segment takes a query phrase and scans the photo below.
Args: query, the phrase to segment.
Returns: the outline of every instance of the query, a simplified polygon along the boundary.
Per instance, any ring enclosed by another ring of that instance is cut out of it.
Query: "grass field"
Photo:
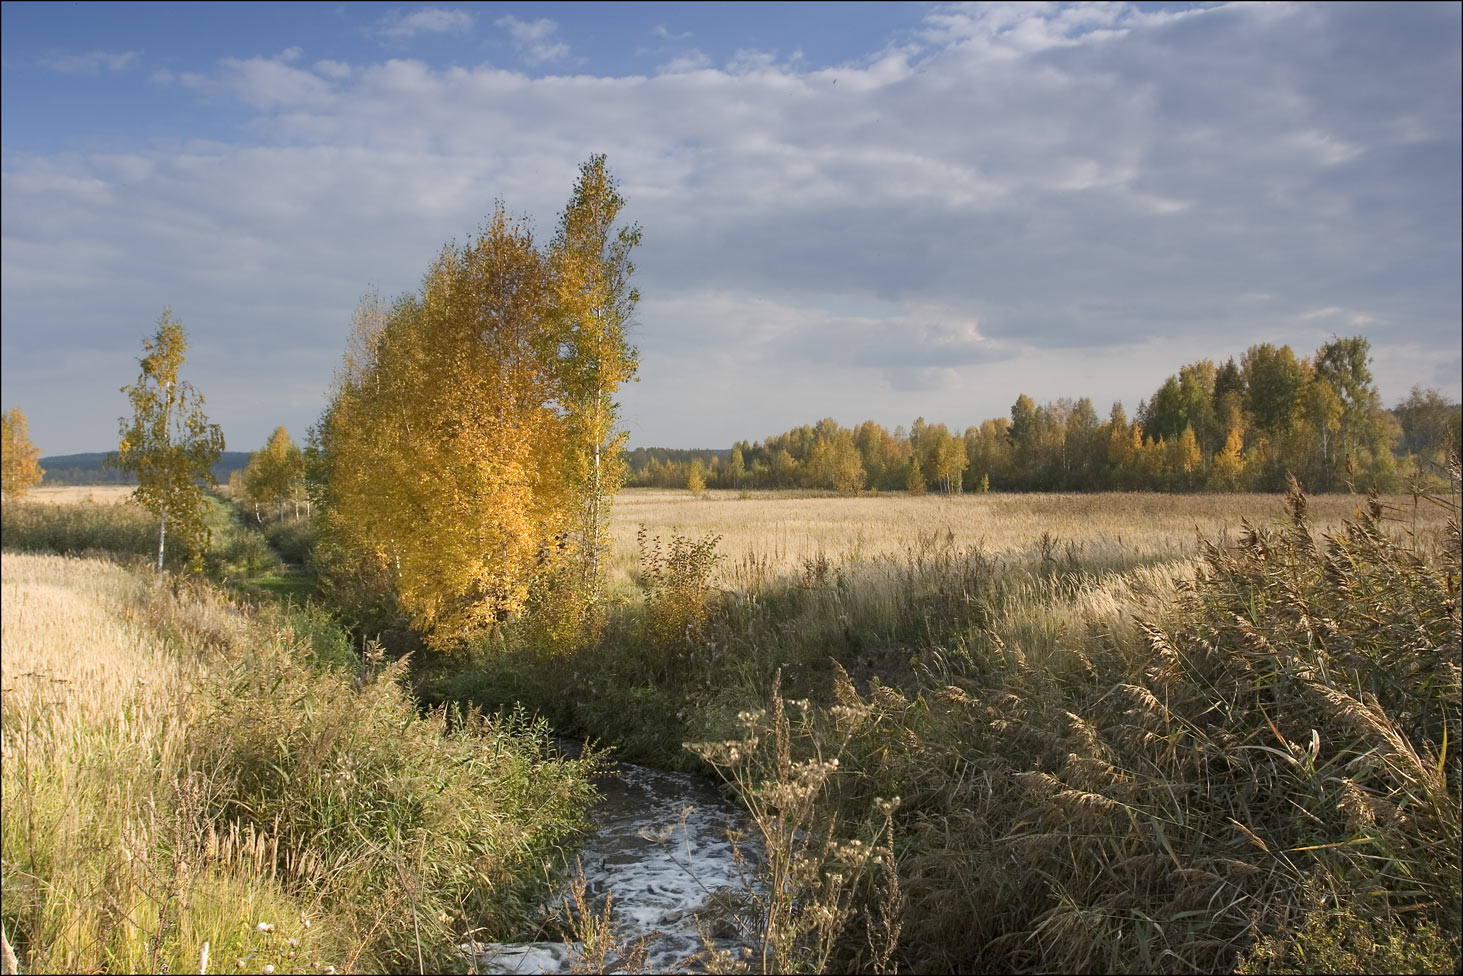
[[[911,496],[901,493],[851,497],[800,492],[679,491],[629,488],[617,496],[614,509],[612,579],[629,578],[638,567],[637,532],[642,524],[650,535],[721,536],[716,584],[732,591],[756,587],[775,577],[799,577],[818,561],[845,566],[897,559],[921,543],[934,542],[963,549],[974,546],[993,557],[1020,555],[1070,557],[1090,569],[1117,569],[1193,558],[1201,540],[1216,540],[1238,533],[1246,519],[1259,526],[1283,517],[1283,496],[1258,494],[1056,493],[938,495]],[[1312,526],[1319,532],[1332,531],[1365,504],[1365,496],[1325,495],[1309,499]],[[1389,496],[1382,501],[1399,525],[1437,528],[1444,518],[1436,507],[1415,504],[1411,496]]]
[[[28,501],[61,504],[70,504],[90,502],[101,504],[115,504],[127,501],[136,487],[129,485],[108,485],[76,486],[62,485],[31,488],[26,497]]]
[[[1428,500],[1331,496],[1113,494],[843,497],[636,490],[617,497],[614,571],[633,609],[612,620],[603,641],[525,681],[530,664],[492,644],[471,666],[585,733],[671,759],[677,742],[704,737],[698,752],[734,780],[754,811],[768,847],[803,865],[797,899],[839,922],[826,938],[790,923],[786,958],[804,967],[869,972],[892,960],[903,971],[1455,971],[1459,960],[1459,496]],[[850,903],[825,900],[847,874],[829,850],[855,842],[890,853]],[[787,796],[818,795],[796,831],[786,832]],[[658,571],[640,564],[639,527],[661,546]],[[677,539],[721,535],[718,564]],[[903,908],[897,949],[885,905]],[[838,838],[813,851],[802,837]]]
[[[1456,491],[1433,502],[1341,496],[1102,495],[832,496],[629,490],[616,499],[611,598],[591,635],[552,613],[513,620],[453,655],[416,654],[413,678],[428,700],[529,708],[556,728],[656,764],[719,768],[748,804],[768,853],[767,964],[784,971],[1456,971],[1459,957],[1460,716],[1459,501]],[[205,938],[248,967],[293,961],[239,917],[314,918],[308,963],[415,970],[423,940],[382,926],[386,916],[420,920],[440,948],[459,915],[503,925],[514,905],[481,904],[482,882],[454,865],[490,836],[481,869],[500,900],[525,845],[540,854],[571,830],[580,779],[536,763],[546,745],[515,718],[462,743],[438,719],[414,714],[389,673],[356,693],[322,661],[358,663],[318,606],[294,625],[243,613],[216,590],[100,561],[4,555],[5,927],[37,967],[100,970],[191,967]],[[7,508],[6,538],[53,546],[51,523],[71,525],[67,552],[129,545],[127,506],[73,503]],[[307,554],[312,535],[301,523],[279,537]],[[373,855],[344,834],[377,825]],[[428,813],[412,836],[398,825]]]

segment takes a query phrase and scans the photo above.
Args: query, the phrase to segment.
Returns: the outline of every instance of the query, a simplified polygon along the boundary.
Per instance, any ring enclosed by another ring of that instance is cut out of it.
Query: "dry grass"
[[[37,719],[44,712],[64,726],[120,720],[124,715],[153,716],[169,708],[177,697],[182,680],[178,659],[135,617],[135,608],[141,604],[146,587],[139,577],[116,565],[98,560],[78,560],[61,557],[4,553],[3,558],[3,683],[6,709],[15,708]]]
[[[207,944],[217,969],[259,971],[435,970],[461,962],[455,946],[478,925],[517,925],[590,800],[586,774],[594,761],[549,762],[545,730],[520,717],[421,717],[396,681],[401,666],[356,675],[312,664],[308,642],[280,618],[244,608],[203,581],[143,573],[97,559],[9,553],[3,554],[3,924],[28,972],[195,972]]]
[[[132,485],[63,485],[36,487],[29,492],[26,501],[55,504],[71,504],[92,503],[109,505],[123,503],[129,500],[136,487]]]
[[[838,822],[820,829],[855,837],[882,796],[904,798],[895,822],[904,938],[894,959],[906,971],[1227,971],[1242,963],[1252,971],[1457,971],[1459,946],[1459,607],[1457,495],[1415,536],[1370,508],[1321,540],[1298,493],[1287,526],[1242,534],[1228,547],[1205,546],[1198,559],[1096,575],[1062,565],[1024,575],[1018,562],[939,553],[891,583],[922,616],[970,615],[968,654],[944,654],[958,628],[936,628],[905,650],[929,665],[894,688],[876,679],[891,662],[874,658],[866,693],[837,672],[833,707],[819,706],[810,739],[825,754],[835,746],[841,761],[818,815]],[[832,648],[871,591],[856,584],[815,589],[840,629],[808,619],[777,631],[797,644]],[[867,967],[868,940],[839,943],[834,964]],[[1177,566],[1191,577],[1178,592],[1166,578]],[[1255,520],[1270,524],[1279,506],[1273,501]]]
[[[188,802],[199,784],[182,773],[191,708],[188,691],[199,672],[198,662],[181,658],[152,628],[146,614],[150,585],[121,566],[101,560],[7,553],[3,554],[3,733],[5,922],[28,968],[37,971],[175,971],[195,967],[207,942],[217,957],[246,954],[254,934],[241,925],[240,914],[293,922],[303,935],[300,907],[243,858],[244,837],[215,843],[210,869],[197,858],[197,805]],[[316,928],[314,943],[330,942],[326,928]]]
[[[672,538],[722,535],[718,608],[652,662],[635,658],[635,644],[594,649],[602,671],[584,683],[586,724],[702,722],[777,695],[776,671],[817,703],[798,761],[835,754],[841,759],[804,836],[858,838],[885,797],[904,798],[894,821],[903,938],[892,960],[907,971],[1224,971],[1241,964],[1255,971],[1456,971],[1458,955],[1458,499],[1444,499],[1317,497],[1260,495],[1051,495],[835,497],[634,491],[617,501],[617,543],[624,554],[636,527]],[[801,965],[875,968],[881,938],[864,923]],[[882,880],[846,906],[873,924],[891,892]],[[750,802],[790,768],[785,751],[741,789]],[[847,665],[833,670],[834,704],[826,700],[828,657]],[[771,847],[780,815],[758,815]],[[616,570],[643,584],[645,573],[623,559]],[[613,682],[642,684],[635,695],[614,693]],[[722,746],[750,750],[729,728]]]
[[[1278,496],[1250,494],[1170,495],[1157,493],[904,495],[892,494],[851,497],[788,492],[706,491],[698,497],[686,491],[629,488],[617,497],[614,511],[612,579],[626,579],[636,570],[636,532],[642,523],[651,534],[675,532],[688,536],[721,535],[718,585],[728,589],[754,589],[770,579],[802,575],[811,561],[846,565],[901,557],[921,539],[937,538],[960,549],[975,546],[991,557],[1040,552],[1044,536],[1056,557],[1071,551],[1085,567],[1119,569],[1198,556],[1200,539],[1212,540],[1238,533],[1244,519],[1271,519],[1279,506]],[[1317,531],[1331,531],[1365,504],[1361,496],[1331,495],[1311,498],[1311,522]],[[1409,496],[1392,496],[1383,503],[1411,519],[1414,501]],[[1418,508],[1419,525],[1441,524],[1435,509]]]

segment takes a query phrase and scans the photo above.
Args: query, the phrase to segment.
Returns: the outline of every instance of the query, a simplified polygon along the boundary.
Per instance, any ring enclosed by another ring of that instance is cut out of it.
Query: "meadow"
[[[610,595],[588,632],[561,616],[552,591],[531,611],[446,656],[359,630],[296,594],[281,605],[241,582],[276,570],[258,527],[234,518],[204,565],[230,588],[138,568],[146,553],[136,512],[100,499],[4,507],[5,929],[32,969],[190,969],[207,941],[218,967],[462,968],[453,940],[510,937],[582,825],[589,767],[552,761],[551,734],[578,736],[633,760],[718,775],[749,809],[766,852],[756,917],[761,954],[707,958],[713,971],[1457,971],[1460,941],[1460,551],[1457,489],[1430,496],[1070,495],[865,496],[628,490],[616,499]],[[265,529],[308,567],[311,532],[288,519]],[[21,554],[54,546],[88,557]],[[473,705],[489,719],[448,720]]]
[[[831,493],[709,490],[696,495],[681,490],[627,489],[617,496],[614,508],[612,578],[627,579],[639,569],[636,535],[642,525],[652,534],[720,537],[715,584],[730,589],[753,589],[770,578],[802,574],[810,563],[827,562],[848,566],[897,558],[925,539],[960,548],[976,547],[993,557],[1055,549],[1062,555],[1072,548],[1085,566],[1121,568],[1193,558],[1201,542],[1238,534],[1244,521],[1263,522],[1278,516],[1277,498],[1274,494],[1018,493],[911,496],[901,492],[850,497]],[[1335,494],[1310,497],[1310,516],[1317,531],[1329,531],[1356,514],[1364,496]],[[1401,495],[1382,497],[1383,505],[1401,522],[1419,519],[1422,527],[1439,524],[1438,510]]]
[[[418,671],[424,693],[457,700],[530,702],[559,728],[609,743],[647,762],[713,769],[745,799],[796,909],[764,905],[776,967],[814,971],[1456,971],[1459,960],[1459,512],[1457,491],[1431,497],[1152,495],[827,496],[627,491],[616,502],[618,596],[596,641],[569,652],[532,627],[507,628],[449,667]]]
[[[127,503],[130,499],[135,487],[130,485],[51,485],[31,488],[27,496],[28,500],[35,502],[61,505],[91,503],[104,505]]]

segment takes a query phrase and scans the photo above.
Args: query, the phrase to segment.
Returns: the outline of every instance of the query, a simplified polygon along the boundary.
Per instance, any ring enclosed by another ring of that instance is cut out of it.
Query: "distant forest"
[[[845,429],[830,417],[757,442],[739,441],[728,449],[637,448],[624,453],[628,485],[671,488],[816,489],[844,492],[907,490],[912,492],[1161,490],[1166,491],[1278,491],[1292,473],[1307,491],[1322,492],[1347,488],[1398,490],[1414,477],[1442,477],[1450,454],[1462,452],[1463,406],[1418,386],[1390,410],[1382,406],[1371,375],[1368,339],[1358,337],[1327,342],[1310,358],[1298,358],[1289,346],[1257,345],[1220,366],[1206,359],[1180,367],[1129,418],[1119,402],[1101,419],[1089,399],[1060,399],[1041,406],[1022,394],[1007,417],[992,418],[960,431],[919,419],[891,432],[872,420]],[[42,457],[46,485],[134,484],[129,473],[103,467],[104,453]],[[221,484],[247,465],[249,453],[224,452],[213,472]]]
[[[105,460],[110,454],[101,452],[42,457],[39,462],[44,471],[43,485],[81,485],[136,484],[137,480],[133,472],[105,467]],[[250,456],[248,452],[223,452],[212,470],[219,483],[226,483],[231,473],[245,467]]]
[[[1022,394],[1009,414],[958,431],[920,419],[890,432],[871,420],[849,430],[830,418],[753,443],[738,441],[729,452],[640,449],[627,454],[630,486],[827,489],[851,494],[867,490],[1008,491],[1160,490],[1165,491],[1278,491],[1292,473],[1307,491],[1398,490],[1414,477],[1442,476],[1450,454],[1460,452],[1463,408],[1434,391],[1414,387],[1407,398],[1389,410],[1382,406],[1371,375],[1368,339],[1358,337],[1327,342],[1310,358],[1298,358],[1289,346],[1257,345],[1220,366],[1207,359],[1183,366],[1128,417],[1120,403],[1113,404],[1105,421],[1087,398],[1039,404]]]

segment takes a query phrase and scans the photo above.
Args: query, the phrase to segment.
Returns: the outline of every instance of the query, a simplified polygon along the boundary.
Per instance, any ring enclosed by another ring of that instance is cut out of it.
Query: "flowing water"
[[[743,811],[703,778],[620,763],[598,784],[603,797],[590,813],[599,828],[578,854],[591,907],[597,915],[611,892],[611,927],[620,946],[647,938],[647,955],[638,970],[660,972],[701,968],[693,957],[705,949],[708,937],[718,949],[736,952],[749,945],[746,894],[760,850],[752,846],[755,833]],[[583,946],[558,942],[476,944],[467,948],[480,973],[569,973],[576,955],[583,957]],[[622,969],[624,960],[605,959],[605,969]]]

